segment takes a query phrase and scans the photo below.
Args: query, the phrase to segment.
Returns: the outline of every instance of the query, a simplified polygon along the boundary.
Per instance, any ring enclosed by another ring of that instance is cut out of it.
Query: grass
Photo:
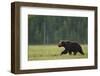
[[[28,50],[28,60],[48,60],[61,59],[77,59],[84,58],[88,58],[88,52],[87,45],[81,45],[83,50],[85,54],[86,55],[81,55],[80,53],[76,53],[78,54],[74,56],[75,55],[64,54],[66,55],[60,55],[60,53],[65,49],[63,47],[59,47],[56,45],[29,45]]]

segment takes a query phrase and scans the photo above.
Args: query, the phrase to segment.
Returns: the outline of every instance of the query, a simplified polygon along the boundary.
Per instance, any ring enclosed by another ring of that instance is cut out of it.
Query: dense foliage
[[[87,41],[88,37],[87,39],[88,35],[87,37],[88,31],[88,18],[86,17],[76,17],[60,16],[50,16],[34,15],[28,15],[28,40],[29,44],[56,44],[61,40],[67,40],[76,41],[82,44],[87,44]]]

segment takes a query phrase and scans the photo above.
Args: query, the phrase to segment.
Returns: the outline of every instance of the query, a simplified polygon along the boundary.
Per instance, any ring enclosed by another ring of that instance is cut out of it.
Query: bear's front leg
[[[67,54],[67,51],[65,49],[63,52],[62,51],[60,55]]]
[[[72,55],[72,51],[69,51],[69,55]]]

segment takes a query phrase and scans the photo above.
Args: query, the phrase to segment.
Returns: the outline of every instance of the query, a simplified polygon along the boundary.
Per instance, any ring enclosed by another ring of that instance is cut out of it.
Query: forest
[[[28,15],[28,41],[29,45],[33,45],[46,44],[56,44],[61,40],[66,40],[75,41],[81,44],[87,44],[88,34],[88,17],[82,17],[66,16],[53,16],[49,15],[51,16],[47,15],[49,16],[45,15]]]

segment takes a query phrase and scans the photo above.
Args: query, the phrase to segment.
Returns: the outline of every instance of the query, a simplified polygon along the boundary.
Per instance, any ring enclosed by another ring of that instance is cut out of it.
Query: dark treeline
[[[29,44],[56,44],[61,40],[67,40],[76,41],[82,44],[87,44],[87,40],[88,38],[87,39],[88,35],[87,37],[88,32],[87,34],[88,28],[88,18],[86,17],[76,17],[60,16],[49,16],[33,15],[28,15],[28,40]]]

